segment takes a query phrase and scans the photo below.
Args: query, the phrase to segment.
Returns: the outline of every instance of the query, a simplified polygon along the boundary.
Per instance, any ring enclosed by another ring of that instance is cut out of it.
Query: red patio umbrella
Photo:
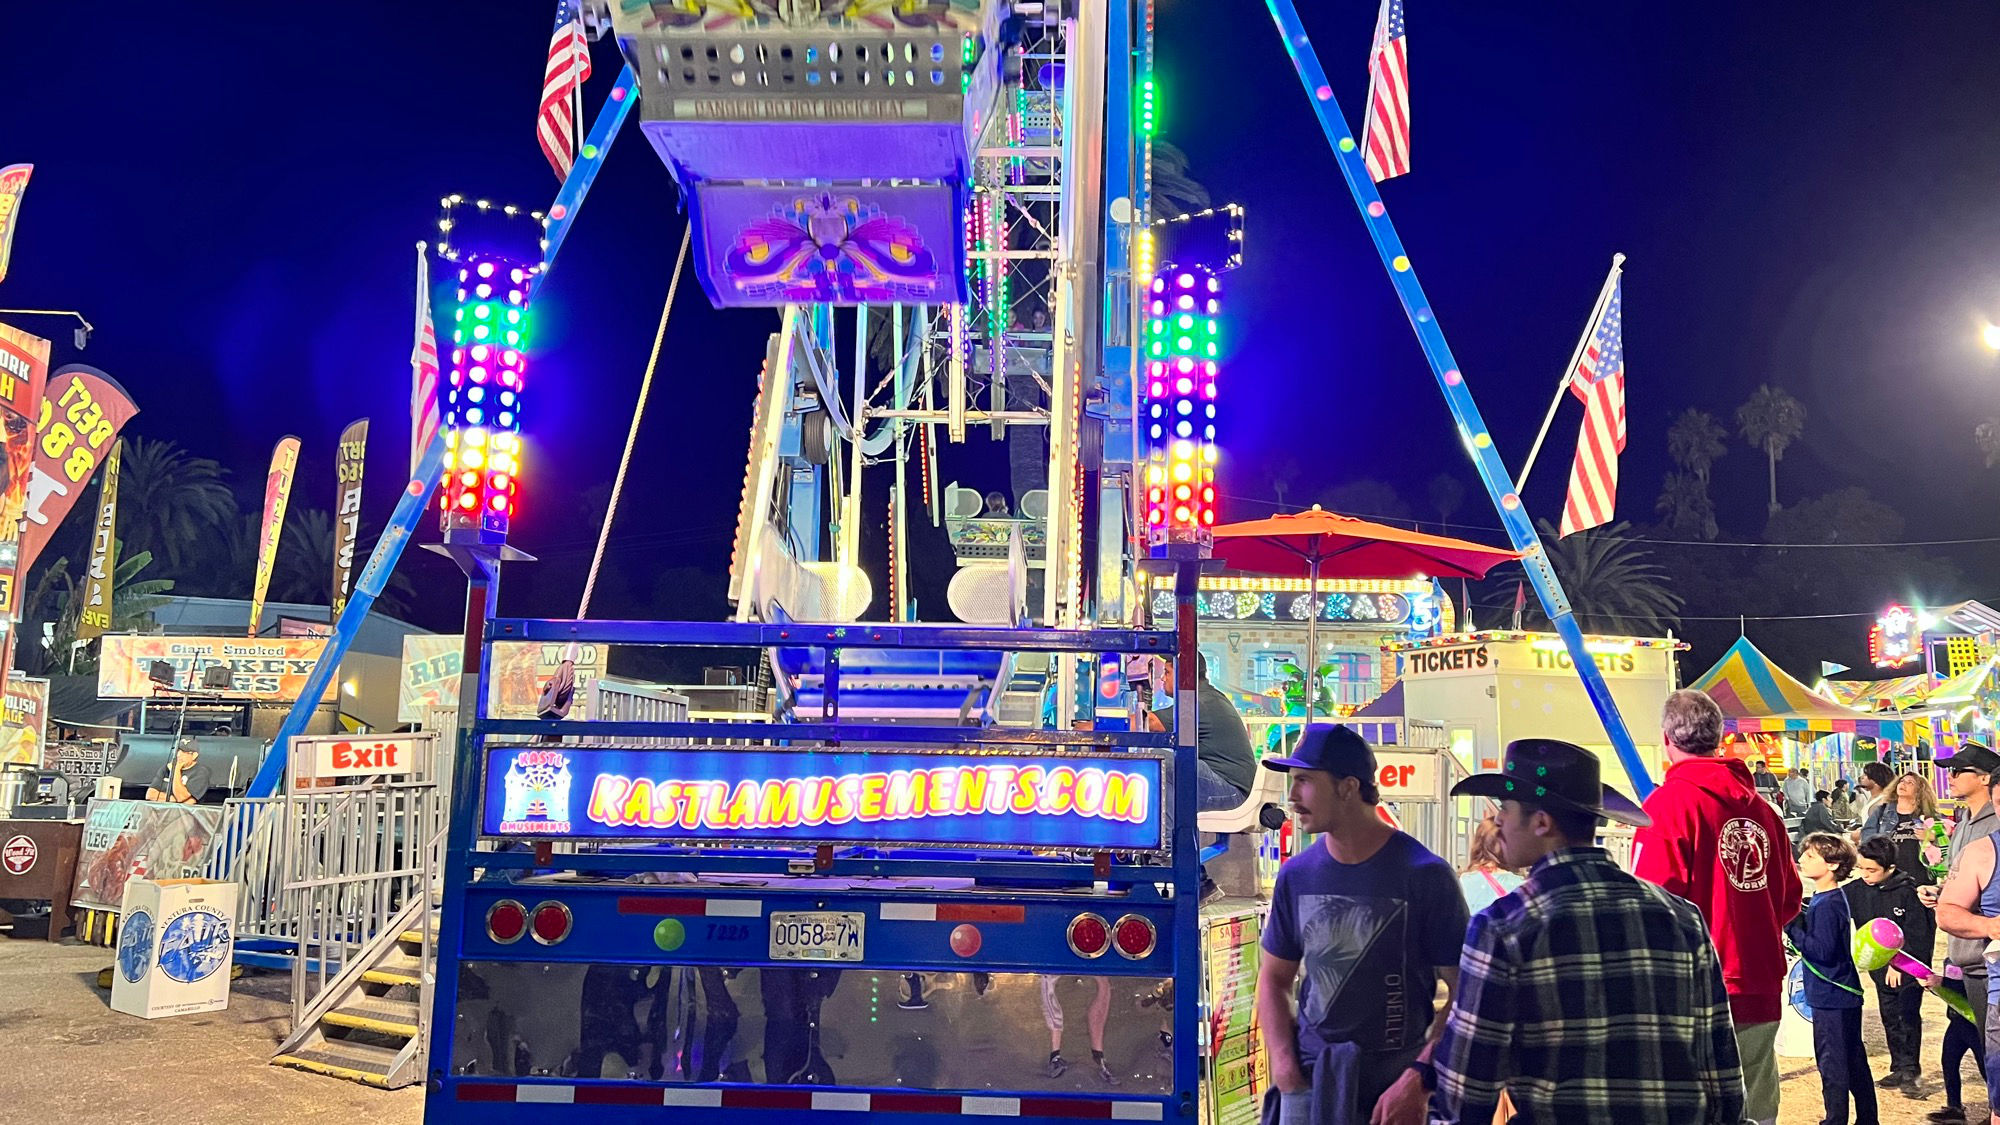
[[[1310,718],[1316,693],[1318,599],[1317,582],[1321,577],[1350,578],[1483,578],[1495,565],[1520,558],[1516,551],[1398,528],[1326,511],[1316,505],[1309,510],[1213,527],[1214,555],[1233,569],[1270,575],[1307,577],[1314,613],[1309,617],[1305,712]]]

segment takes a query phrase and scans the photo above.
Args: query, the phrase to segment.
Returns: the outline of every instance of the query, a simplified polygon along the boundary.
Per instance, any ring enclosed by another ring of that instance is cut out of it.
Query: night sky
[[[1972,423],[2000,409],[2000,367],[1977,339],[1984,317],[2000,318],[2000,8],[1968,1],[1893,5],[1757,4],[1718,12],[1681,4],[1502,4],[1414,0],[1409,5],[1414,174],[1384,186],[1384,197],[1507,462],[1518,466],[1614,252],[1624,252],[1630,438],[1619,515],[1650,521],[1672,416],[1691,405],[1730,417],[1759,381],[1776,381],[1808,407],[1806,435],[1778,468],[1786,502],[1855,483],[1901,510],[1913,540],[1992,535],[2000,487],[1971,440]],[[99,329],[82,356],[53,321],[20,321],[125,382],[143,410],[131,429],[222,460],[245,497],[258,488],[271,443],[288,432],[305,439],[298,504],[331,505],[333,439],[352,417],[373,417],[368,511],[380,521],[405,470],[414,241],[433,237],[438,196],[452,192],[544,207],[557,186],[532,137],[551,3],[391,3],[213,8],[101,4],[82,22],[62,5],[12,5],[0,22],[14,93],[0,117],[0,162],[37,165],[0,307],[80,307]],[[1229,281],[1236,353],[1226,369],[1224,519],[1268,512],[1270,469],[1291,457],[1304,466],[1292,500],[1357,477],[1387,480],[1426,518],[1425,483],[1442,470],[1475,482],[1438,394],[1261,4],[1161,4],[1162,129],[1217,199],[1248,208],[1248,264]],[[569,614],[594,533],[576,495],[612,475],[680,234],[672,181],[634,128],[620,138],[537,307],[523,510],[513,539],[552,564],[509,587],[508,612]],[[768,311],[713,312],[689,277],[673,320],[613,551],[638,570],[705,569],[718,606]],[[1375,5],[1313,3],[1310,26],[1344,109],[1358,112]],[[1725,540],[1762,531],[1763,457],[1736,441],[1714,474]],[[1556,517],[1578,417],[1574,404],[1561,415],[1527,495],[1531,512]],[[426,624],[449,624],[458,599],[449,565],[417,561]],[[1005,460],[947,450],[947,477],[999,484]],[[1465,535],[1501,541],[1476,493],[1455,517]],[[614,47],[597,45],[592,110],[617,71]],[[1933,598],[2000,595],[1997,588],[1914,593]]]

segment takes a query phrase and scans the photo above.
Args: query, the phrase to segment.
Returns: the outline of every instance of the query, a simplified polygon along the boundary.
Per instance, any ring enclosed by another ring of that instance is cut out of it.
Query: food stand
[[[1507,631],[1483,631],[1384,646],[1398,660],[1405,720],[1428,720],[1444,725],[1449,745],[1461,765],[1472,771],[1499,769],[1499,753],[1509,740],[1530,736],[1562,739],[1592,749],[1605,761],[1609,785],[1632,784],[1612,750],[1600,720],[1575,672],[1562,639],[1554,634]],[[1656,777],[1663,764],[1656,719],[1676,683],[1673,653],[1687,645],[1671,638],[1589,636],[1584,641],[1620,709],[1630,722],[1642,761]]]

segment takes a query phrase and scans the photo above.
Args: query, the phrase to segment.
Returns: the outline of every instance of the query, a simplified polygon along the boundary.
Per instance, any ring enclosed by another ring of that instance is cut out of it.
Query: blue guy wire
[[[1543,608],[1563,642],[1638,798],[1643,800],[1655,787],[1607,684],[1588,649],[1569,602],[1527,514],[1510,475],[1496,453],[1492,439],[1417,277],[1344,118],[1292,0],[1265,0],[1349,188],[1455,420],[1460,437],[1515,549],[1521,553],[1524,571]]]

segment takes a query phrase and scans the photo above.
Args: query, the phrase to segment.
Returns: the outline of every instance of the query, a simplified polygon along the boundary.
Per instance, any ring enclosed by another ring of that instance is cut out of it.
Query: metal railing
[[[437,785],[425,782],[315,789],[287,795],[285,818],[295,833],[282,858],[283,886],[282,915],[298,927],[293,996],[295,1016],[303,1013],[326,992],[328,984],[372,942],[391,929],[392,919],[428,895],[426,881],[434,866],[428,852],[446,825]]]
[[[202,878],[238,883],[237,937],[293,938],[297,932],[280,913],[283,887],[282,870],[274,861],[274,845],[284,837],[277,829],[281,819],[282,796],[255,798],[231,798],[224,802],[222,822],[211,842],[202,874]]]

